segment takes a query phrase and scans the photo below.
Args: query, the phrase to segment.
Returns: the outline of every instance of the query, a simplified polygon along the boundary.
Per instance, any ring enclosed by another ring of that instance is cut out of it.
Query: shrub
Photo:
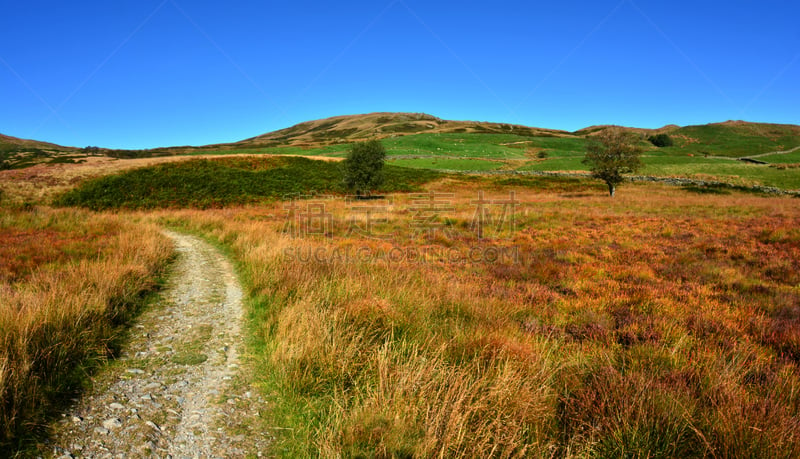
[[[245,158],[200,159],[159,165],[132,170],[87,181],[55,199],[54,204],[60,206],[80,206],[95,210],[122,208],[135,209],[170,208],[208,208],[241,205],[293,196],[321,194],[338,194],[344,192],[339,164],[332,162],[318,161],[297,157],[255,157]],[[420,185],[441,176],[437,172],[402,168],[394,166],[386,166],[382,172],[386,182],[379,189],[385,192],[398,192],[415,191]]]
[[[660,148],[665,147],[673,146],[674,144],[673,140],[669,135],[665,133],[658,134],[648,137],[648,141],[652,143],[655,146]]]
[[[382,184],[384,179],[383,172],[383,168],[386,155],[386,151],[380,141],[376,140],[353,144],[350,149],[347,159],[343,162],[345,187],[350,191],[354,191],[357,195],[368,194]]]

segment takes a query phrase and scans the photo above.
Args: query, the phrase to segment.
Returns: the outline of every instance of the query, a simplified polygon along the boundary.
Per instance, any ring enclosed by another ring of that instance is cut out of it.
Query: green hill
[[[6,167],[23,167],[40,162],[61,162],[80,161],[81,154],[98,154],[120,158],[129,158],[174,155],[242,154],[269,154],[344,157],[350,143],[373,138],[381,139],[386,147],[390,164],[421,169],[476,171],[509,170],[532,171],[585,171],[582,161],[587,143],[595,135],[614,126],[593,126],[572,132],[500,123],[446,120],[424,113],[372,113],[370,114],[341,116],[307,122],[233,143],[209,145],[201,147],[172,147],[135,151],[96,149],[82,150],[0,136],[0,153]],[[658,129],[620,127],[640,135],[644,150],[645,174],[709,179],[744,185],[763,185],[800,190],[800,179],[796,166],[800,141],[800,126],[731,121],[720,123],[682,127],[671,124]],[[674,145],[660,148],[647,141],[654,134],[668,134]],[[737,159],[756,157],[764,164],[751,164]]]
[[[59,162],[71,162],[77,159],[71,155],[80,152],[79,149],[57,145],[50,143],[13,137],[0,134],[0,170],[4,169],[21,168],[44,162],[44,163]]]
[[[212,159],[195,159],[140,168],[87,181],[55,200],[56,205],[77,206],[98,210],[118,208],[137,209],[168,208],[215,208],[319,194],[345,194],[339,162],[314,160],[297,157],[227,157]],[[380,191],[386,192],[413,191],[421,184],[437,178],[439,174],[433,171],[419,171],[390,166],[384,168],[385,181]]]
[[[775,124],[751,123],[740,121],[730,121],[723,123],[682,127],[669,133],[676,140],[676,148],[682,151],[697,153],[738,158],[791,149],[800,145],[800,126]]]

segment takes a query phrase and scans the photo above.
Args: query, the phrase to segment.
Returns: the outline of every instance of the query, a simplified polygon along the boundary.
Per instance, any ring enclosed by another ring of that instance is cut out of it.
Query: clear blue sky
[[[137,148],[236,141],[304,121],[338,115],[386,111],[426,112],[447,119],[495,121],[571,130],[594,124],[618,124],[645,127],[696,124],[734,119],[800,124],[800,2],[793,0],[664,1],[646,0],[477,1],[391,0],[329,2],[296,0],[290,1],[93,0],[76,2],[2,0],[0,19],[0,133],[68,145]]]

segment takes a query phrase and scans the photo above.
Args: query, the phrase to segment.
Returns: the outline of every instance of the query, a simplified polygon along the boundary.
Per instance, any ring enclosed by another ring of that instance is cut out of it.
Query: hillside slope
[[[71,147],[67,147],[51,143],[19,138],[0,134],[0,151],[13,151],[18,152],[39,149],[43,150],[66,151],[74,151],[78,149]]]
[[[725,122],[686,126],[669,125],[658,129],[648,129],[625,127],[620,128],[646,136],[665,133],[671,136],[675,143],[673,148],[690,154],[720,156],[739,158],[792,149],[800,145],[800,125],[760,123],[741,121],[727,121]],[[577,136],[592,137],[605,130],[616,126],[603,125],[585,128],[575,132]]]
[[[362,115],[346,115],[301,123],[291,127],[268,133],[232,144],[240,147],[269,146],[285,145],[292,146],[322,146],[339,143],[349,142],[371,138],[382,138],[423,133],[471,133],[510,134],[524,136],[569,136],[573,134],[563,131],[500,123],[444,120],[431,115],[420,113],[373,113]]]
[[[0,134],[0,169],[19,168],[30,166],[38,163],[57,162],[70,162],[75,160],[69,156],[80,152],[79,148],[67,147],[51,143],[25,139]]]

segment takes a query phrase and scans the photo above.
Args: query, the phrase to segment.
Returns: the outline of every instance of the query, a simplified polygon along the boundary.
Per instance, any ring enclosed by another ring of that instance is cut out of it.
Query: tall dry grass
[[[239,262],[249,290],[251,328],[259,343],[254,349],[265,391],[274,397],[274,412],[267,425],[284,440],[275,451],[286,456],[379,457],[794,457],[800,453],[800,379],[800,323],[800,212],[794,200],[745,196],[698,196],[668,188],[631,186],[615,200],[578,193],[543,193],[518,187],[517,228],[482,242],[469,233],[477,184],[446,183],[445,191],[455,192],[446,225],[453,232],[428,239],[413,230],[414,213],[407,210],[412,198],[397,195],[392,219],[381,226],[392,237],[377,239],[353,234],[347,222],[348,205],[336,200],[325,203],[335,219],[325,235],[292,236],[286,229],[282,206],[159,214],[163,222],[203,234],[229,247]],[[434,254],[422,262],[381,258],[395,249],[434,247],[465,254],[480,244],[519,249],[519,262],[457,263]],[[341,254],[366,246],[375,257],[349,259]],[[504,198],[509,188],[489,187],[487,197]],[[296,254],[323,254],[320,259]]]
[[[87,380],[88,372],[112,353],[120,338],[121,327],[142,303],[142,293],[152,289],[171,252],[170,246],[152,225],[109,214],[92,214],[83,211],[38,208],[28,211],[4,210],[0,222],[0,373],[0,450],[12,450],[44,428],[46,417]]]

